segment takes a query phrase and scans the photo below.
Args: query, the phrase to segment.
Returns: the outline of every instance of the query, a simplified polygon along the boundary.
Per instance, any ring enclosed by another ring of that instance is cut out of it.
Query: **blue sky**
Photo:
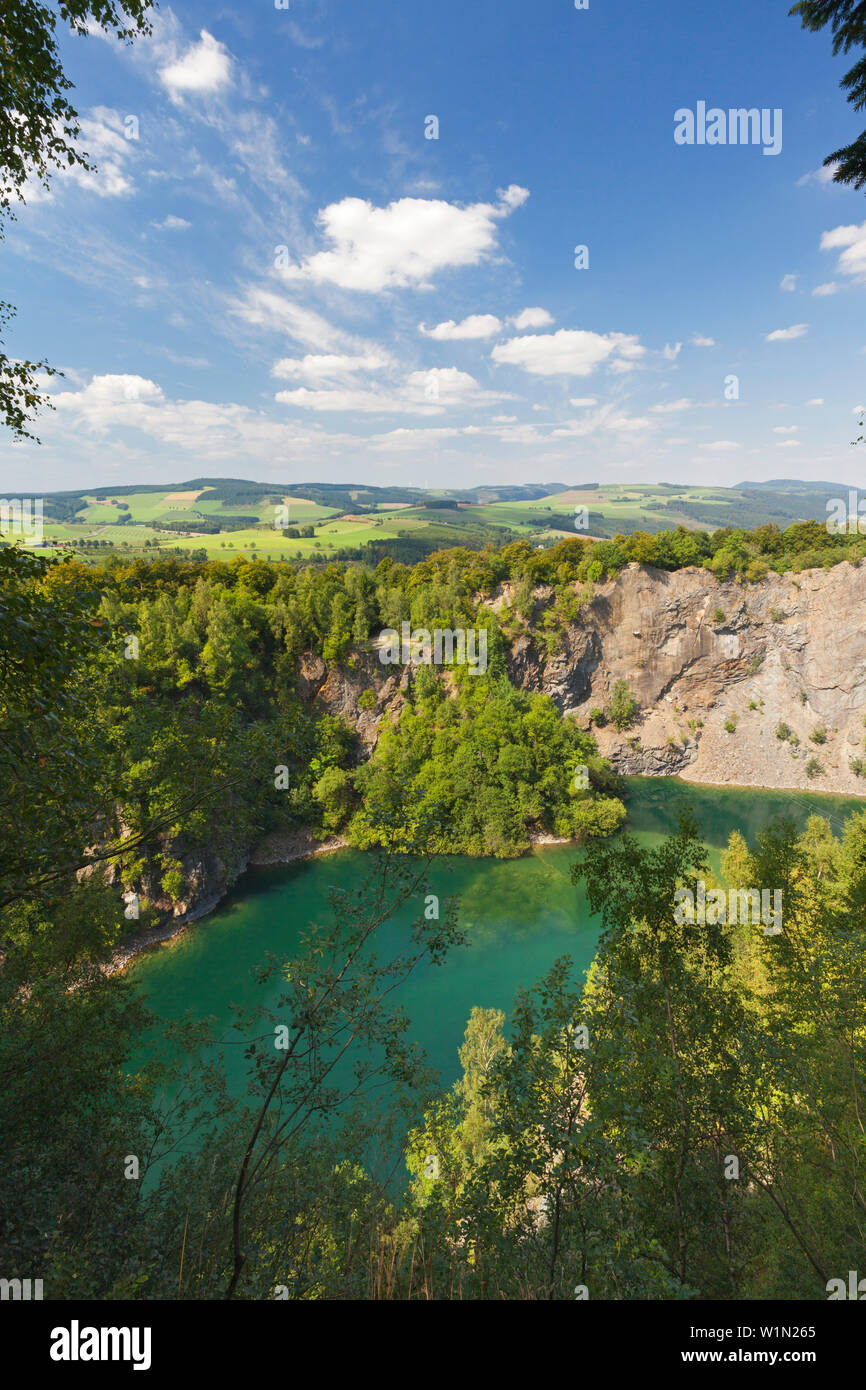
[[[733,483],[748,478],[801,477],[858,483],[857,410],[866,397],[866,198],[827,181],[823,157],[858,134],[862,123],[837,86],[850,61],[831,58],[829,34],[807,34],[778,1],[593,0],[581,11],[569,0],[439,0],[438,4],[312,0],[217,5],[190,0],[158,11],[153,37],[128,49],[97,34],[62,45],[87,148],[99,172],[56,175],[48,194],[35,187],[6,235],[3,294],[19,307],[7,347],[15,356],[46,357],[66,374],[49,385],[57,408],[37,422],[42,445],[0,444],[0,490],[57,489],[214,476],[448,486],[554,481]],[[754,144],[676,144],[676,111],[706,107],[782,110],[782,150],[773,156]],[[575,247],[588,247],[588,268],[575,268]]]

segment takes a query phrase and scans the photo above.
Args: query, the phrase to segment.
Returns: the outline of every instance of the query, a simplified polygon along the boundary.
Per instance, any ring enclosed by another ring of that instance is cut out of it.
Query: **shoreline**
[[[677,782],[702,790],[708,790],[757,792],[765,794],[777,794],[792,793],[820,799],[841,799],[866,802],[866,790],[839,791],[818,787],[811,783],[807,787],[787,785],[771,786],[750,783],[706,781],[686,777],[681,773],[662,774],[658,773],[621,773],[620,776],[625,780],[635,779],[644,782]]]
[[[301,830],[274,832],[267,836],[250,852],[242,873],[250,868],[271,867],[297,862],[348,848],[346,837],[333,835],[322,841],[316,839],[308,830]],[[110,975],[121,973],[141,955],[152,948],[177,941],[196,922],[213,912],[230,890],[224,889],[203,900],[189,911],[146,934],[130,938],[118,946],[103,967],[103,974]],[[769,793],[790,791],[822,798],[866,799],[866,795],[795,788],[773,788],[726,783],[713,783],[691,780],[679,774],[629,774],[643,781],[675,782],[703,790],[715,788],[724,791],[736,789],[751,792]],[[578,844],[573,838],[539,834],[530,836],[530,854],[536,850]]]
[[[119,945],[102,968],[105,976],[111,976],[122,972],[140,956],[150,949],[176,941],[196,922],[213,912],[230,890],[224,889],[203,900],[189,911],[144,934],[129,938]],[[307,832],[279,832],[265,838],[250,854],[242,872],[250,868],[292,863],[348,847],[348,842],[341,836],[330,836],[326,841],[317,841]]]
[[[139,957],[150,949],[178,941],[191,926],[214,911],[230,890],[226,889],[203,900],[191,910],[151,931],[128,939],[118,946],[102,968],[105,975],[109,976],[121,973]],[[250,853],[243,872],[250,868],[271,867],[297,862],[348,848],[349,842],[343,836],[330,836],[326,841],[318,841],[307,832],[276,832],[266,838]],[[577,843],[574,839],[543,834],[530,836],[530,853],[539,848],[559,847]]]

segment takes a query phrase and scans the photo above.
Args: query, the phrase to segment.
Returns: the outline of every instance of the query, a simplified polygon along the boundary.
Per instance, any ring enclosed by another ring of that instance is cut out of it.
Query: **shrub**
[[[372,689],[364,689],[358,699],[358,708],[364,710],[370,710],[374,708],[376,703],[376,695]]]
[[[738,722],[738,715],[732,715],[724,721],[724,729],[730,733],[734,733],[736,730]]]
[[[792,735],[792,731],[786,722],[780,721],[776,729],[776,738],[782,741],[787,741],[791,739]]]
[[[815,744],[822,745],[827,742],[827,731],[825,727],[821,726],[816,726],[811,733],[811,739]]]
[[[725,614],[720,608],[716,608],[713,613],[712,617],[712,621],[717,624],[722,624],[725,620]]]
[[[339,829],[345,819],[351,805],[352,795],[352,784],[349,774],[341,768],[329,767],[313,785],[313,795],[321,810],[323,828],[331,831]]]
[[[623,731],[631,725],[640,708],[639,703],[625,680],[620,679],[614,682],[607,716],[619,731]]]
[[[606,718],[603,710],[595,706],[589,713],[589,721],[590,727],[594,726],[602,727],[606,722]]]
[[[850,763],[851,770],[856,776],[861,777],[866,773],[866,762],[860,758],[855,758]]]
[[[161,882],[161,886],[164,892],[174,900],[179,898],[185,883],[183,872],[179,867],[174,867],[169,869],[162,875]],[[142,905],[139,902],[139,911]]]
[[[806,772],[810,779],[818,775],[822,775],[824,770],[819,761],[815,757],[811,757],[806,765]]]

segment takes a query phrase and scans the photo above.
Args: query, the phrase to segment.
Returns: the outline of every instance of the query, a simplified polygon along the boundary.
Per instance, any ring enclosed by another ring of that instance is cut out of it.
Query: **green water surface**
[[[459,1074],[458,1050],[472,1006],[497,1007],[509,1014],[516,989],[533,985],[560,955],[570,955],[579,979],[591,963],[598,938],[598,924],[588,912],[584,892],[571,884],[568,871],[580,854],[574,846],[540,848],[520,860],[503,861],[457,857],[433,868],[429,889],[443,899],[456,893],[467,943],[453,951],[443,966],[421,965],[395,997],[412,1019],[411,1033],[448,1086]],[[189,1012],[196,1018],[214,1018],[217,1036],[231,1040],[232,1004],[251,1007],[279,994],[278,986],[257,983],[252,973],[268,953],[291,955],[308,923],[328,920],[327,892],[330,887],[353,889],[365,875],[367,856],[348,850],[289,865],[248,871],[217,909],[174,943],[144,954],[131,969],[152,1010],[162,1018],[177,1019]],[[733,830],[740,830],[750,842],[773,815],[790,814],[802,826],[810,813],[824,815],[839,834],[847,814],[864,807],[864,801],[840,796],[695,786],[669,778],[629,778],[629,827],[643,844],[655,844],[674,830],[681,805],[690,805],[696,812],[714,872],[719,873],[721,854]],[[381,928],[377,949],[382,960],[402,948],[408,922],[420,914],[416,903]],[[226,1048],[226,1064],[231,1086],[239,1090],[246,1072],[241,1046]]]

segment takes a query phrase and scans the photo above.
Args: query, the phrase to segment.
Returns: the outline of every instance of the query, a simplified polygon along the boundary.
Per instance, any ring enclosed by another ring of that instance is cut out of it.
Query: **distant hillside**
[[[374,563],[387,556],[411,564],[438,549],[461,546],[474,550],[523,538],[542,548],[567,535],[582,534],[599,538],[677,530],[752,529],[771,522],[783,530],[797,521],[826,521],[828,499],[847,496],[849,485],[780,479],[764,483],[748,481],[734,488],[672,484],[604,484],[594,482],[490,485],[462,489],[379,486],[346,482],[264,483],[249,479],[201,477],[169,484],[129,484],[56,492],[43,497],[46,543],[71,545],[84,556],[106,551],[172,551],[225,560],[240,553],[266,559],[364,559]]]
[[[830,489],[834,495],[841,490],[847,490],[849,484],[831,483],[820,481],[807,481],[787,479],[774,479],[763,482],[746,481],[736,485],[738,490],[772,490],[794,492],[820,492]]]

